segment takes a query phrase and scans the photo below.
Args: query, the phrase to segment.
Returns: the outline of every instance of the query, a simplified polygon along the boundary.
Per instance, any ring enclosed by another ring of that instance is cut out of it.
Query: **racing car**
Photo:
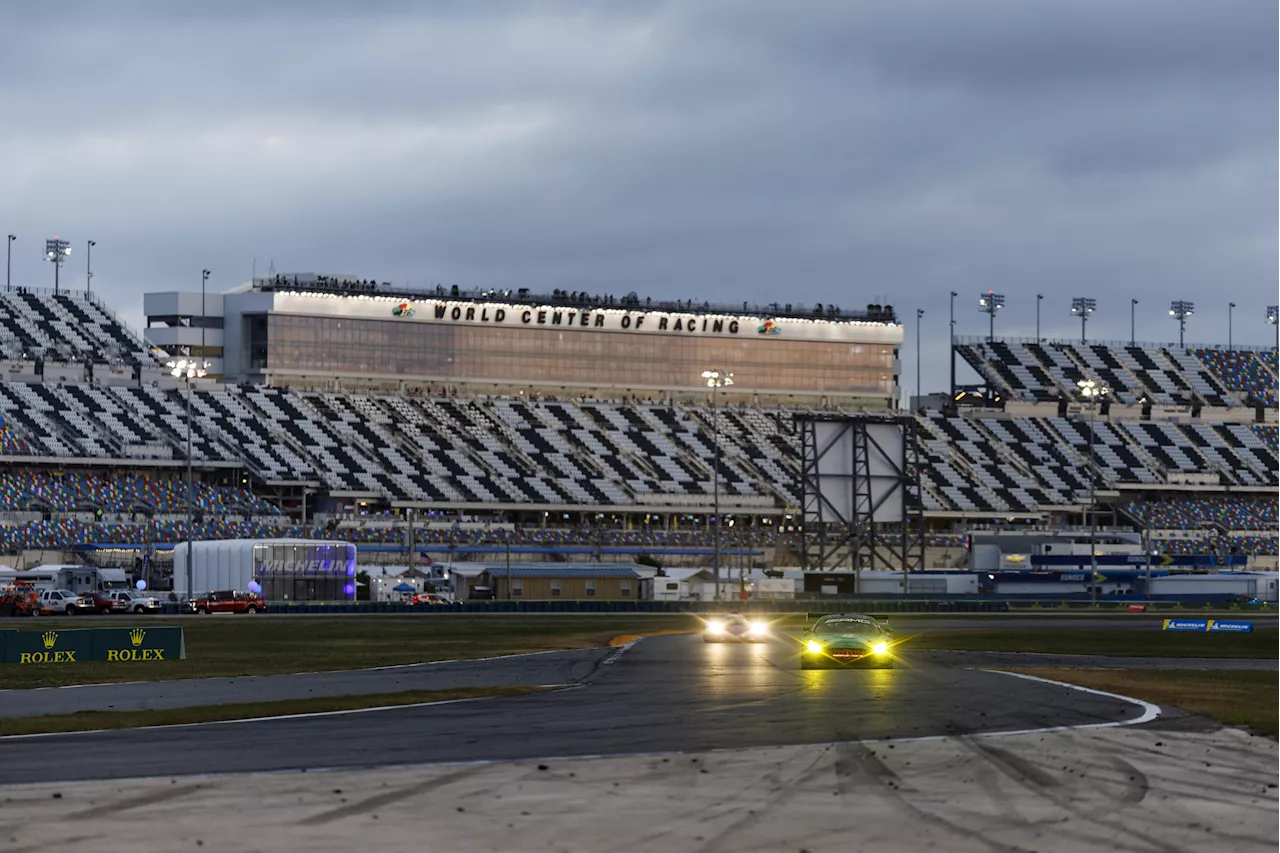
[[[731,613],[720,616],[714,616],[707,619],[702,634],[704,642],[710,643],[723,642],[764,642],[769,634],[769,624],[762,620],[752,620],[741,614]]]
[[[878,668],[894,668],[893,638],[890,632],[873,617],[859,614],[834,614],[822,616],[811,628],[805,629],[802,636],[801,669],[825,668],[832,666],[866,666]]]

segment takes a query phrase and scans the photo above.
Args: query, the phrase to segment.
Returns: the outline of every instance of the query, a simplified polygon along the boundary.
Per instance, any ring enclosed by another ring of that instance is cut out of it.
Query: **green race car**
[[[889,630],[871,616],[852,614],[823,615],[811,628],[805,629],[802,636],[801,669],[825,668],[832,666],[867,666],[877,668],[894,668],[893,638]]]

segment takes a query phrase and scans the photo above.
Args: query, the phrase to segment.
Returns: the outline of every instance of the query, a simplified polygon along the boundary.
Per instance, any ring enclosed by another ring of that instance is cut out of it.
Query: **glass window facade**
[[[269,601],[347,601],[355,599],[356,545],[341,543],[272,542],[255,544],[253,548],[254,580],[261,586],[261,595]]]
[[[553,386],[557,385],[688,388],[704,385],[699,374],[712,366],[734,371],[736,390],[781,393],[893,396],[895,358],[892,345],[768,338],[630,334],[605,331],[409,323],[380,320],[270,314],[264,324],[250,323],[250,363],[258,370],[465,383],[484,382]]]

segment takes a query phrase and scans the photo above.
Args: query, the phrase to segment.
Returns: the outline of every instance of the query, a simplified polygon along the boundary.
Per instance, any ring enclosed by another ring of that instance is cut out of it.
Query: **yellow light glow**
[[[807,643],[807,650],[811,653],[822,653],[822,646],[816,641],[810,639]]]
[[[888,645],[884,642],[878,642],[873,647],[873,652],[878,655],[882,655],[888,653]]]

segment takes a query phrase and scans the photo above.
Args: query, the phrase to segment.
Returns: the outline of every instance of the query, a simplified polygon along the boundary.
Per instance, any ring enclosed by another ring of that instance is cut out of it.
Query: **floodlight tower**
[[[1273,325],[1276,331],[1277,345],[1277,350],[1280,350],[1280,306],[1275,305],[1267,306],[1266,313],[1266,319],[1269,324]]]
[[[1098,400],[1108,393],[1108,389],[1104,383],[1090,379],[1082,379],[1077,382],[1081,395],[1089,405],[1089,442],[1090,462],[1089,491],[1090,541],[1091,576],[1090,581],[1092,603],[1096,606],[1097,600],[1096,517],[1096,485],[1097,467],[1095,453],[1095,441],[1094,414]]]
[[[994,317],[999,310],[1004,307],[1005,301],[1004,295],[989,291],[980,295],[978,306],[980,311],[989,315],[989,333],[988,342],[994,342]]]
[[[192,446],[192,380],[206,377],[209,363],[190,359],[180,359],[165,363],[172,377],[185,381],[186,387],[186,404],[187,510],[187,540],[188,548],[186,558],[187,592],[189,599],[194,597],[193,583],[194,501]]]
[[[1081,344],[1086,343],[1086,321],[1096,308],[1096,300],[1091,298],[1077,297],[1072,299],[1071,310],[1072,314],[1079,317],[1081,322]]]
[[[46,240],[46,246],[45,259],[54,264],[55,274],[55,295],[59,293],[60,283],[60,268],[72,251],[69,242],[56,237]]]
[[[714,458],[712,474],[713,484],[714,541],[713,546],[713,566],[717,601],[721,599],[720,560],[721,519],[719,504],[719,478],[720,456],[718,411],[716,404],[718,391],[722,388],[734,385],[733,373],[722,370],[705,370],[701,375],[712,392],[713,450]]]
[[[1179,347],[1183,349],[1184,345],[1185,319],[1192,316],[1194,311],[1194,303],[1183,300],[1175,300],[1171,302],[1169,316],[1179,321]]]

